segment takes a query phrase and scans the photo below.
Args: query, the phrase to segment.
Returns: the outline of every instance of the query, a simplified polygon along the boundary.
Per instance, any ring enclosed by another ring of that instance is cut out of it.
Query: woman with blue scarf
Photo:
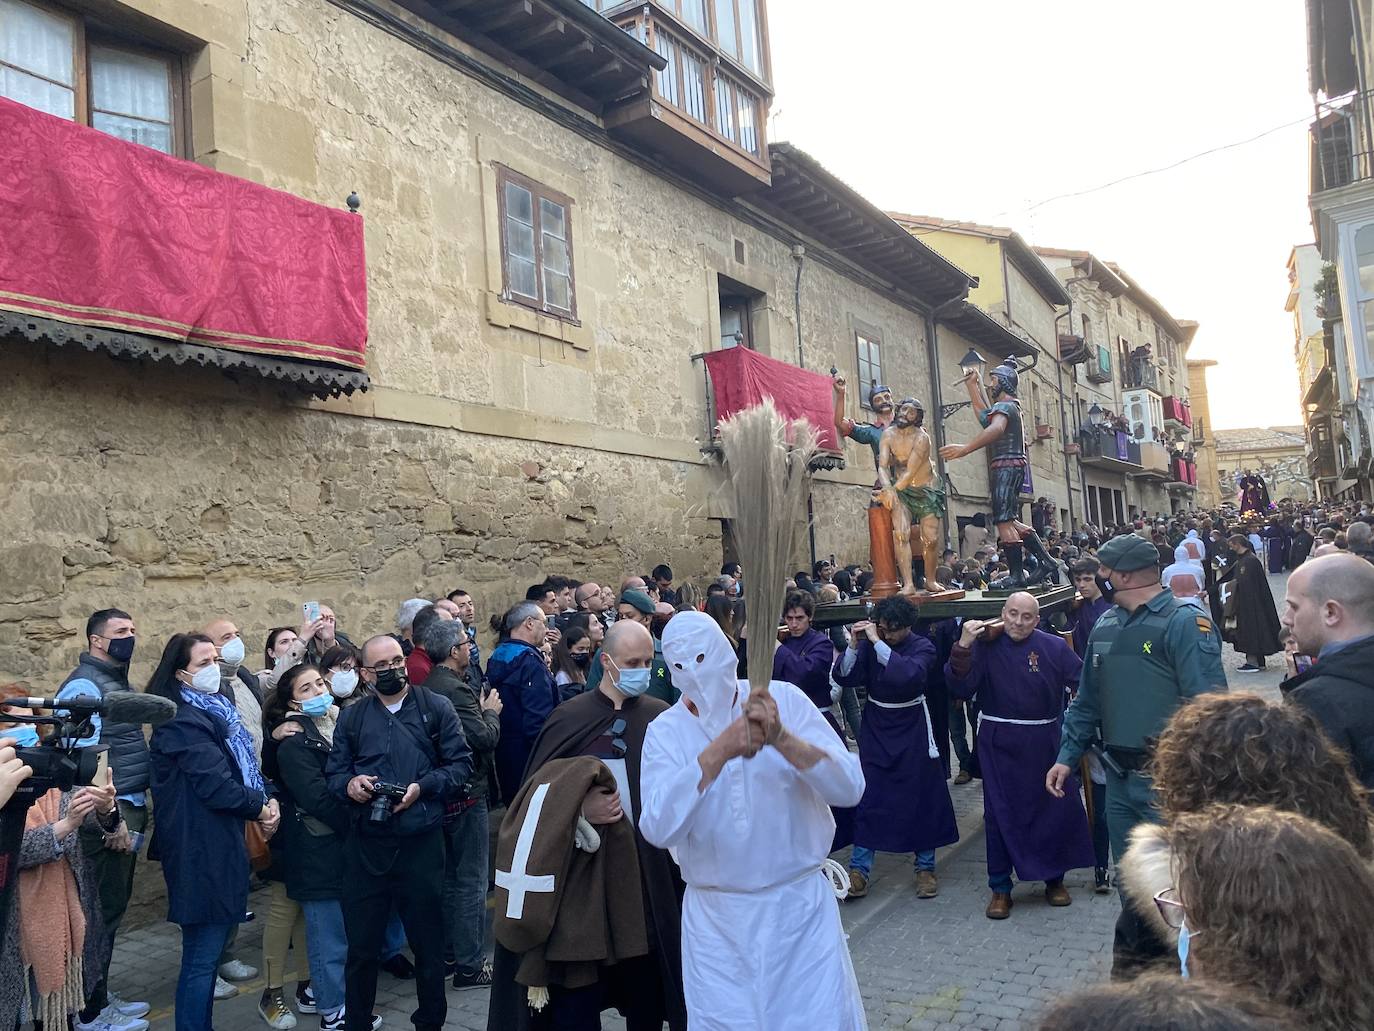
[[[169,640],[146,691],[175,701],[178,715],[155,730],[150,741],[153,793],[156,822],[149,855],[161,862],[168,890],[169,920],[182,930],[182,958],[175,999],[175,1031],[212,1031],[213,992],[217,961],[232,931],[246,914],[249,863],[245,839],[245,822],[257,821],[266,837],[275,832],[279,816],[277,803],[268,796],[250,736],[231,700],[219,694],[220,678],[215,645],[202,634],[176,634]]]

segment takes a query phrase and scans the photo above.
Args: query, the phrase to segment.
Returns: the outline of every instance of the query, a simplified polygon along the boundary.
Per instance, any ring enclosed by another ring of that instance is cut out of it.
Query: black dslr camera
[[[384,824],[390,819],[396,803],[404,799],[407,790],[407,786],[376,780],[373,784],[368,819],[372,824]]]

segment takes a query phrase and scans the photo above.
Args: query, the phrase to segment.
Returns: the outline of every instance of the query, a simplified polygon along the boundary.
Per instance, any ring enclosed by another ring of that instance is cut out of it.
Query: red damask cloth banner
[[[367,300],[362,218],[348,211],[333,209],[137,145],[0,97],[0,308],[80,325],[121,329],[196,344],[364,369],[367,331]]]
[[[703,357],[710,375],[718,419],[725,419],[741,410],[758,404],[765,398],[771,398],[780,414],[791,420],[804,420],[812,424],[817,434],[820,450],[835,453],[840,451],[833,415],[833,391],[831,377],[769,358],[745,347],[739,346],[706,353]]]

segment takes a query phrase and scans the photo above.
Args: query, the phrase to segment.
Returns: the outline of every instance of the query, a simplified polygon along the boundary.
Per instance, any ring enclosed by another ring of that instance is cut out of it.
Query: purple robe
[[[1053,880],[1069,869],[1095,866],[1094,850],[1076,776],[1071,778],[1062,800],[1049,795],[1044,786],[1046,772],[1057,760],[1067,690],[1077,687],[1082,661],[1060,637],[1037,630],[1019,644],[1005,634],[989,644],[977,641],[969,653],[956,646],[944,671],[952,695],[965,698],[977,697],[982,715],[976,743],[983,779],[985,824],[989,873],[1015,872],[1021,881]],[[1053,720],[1032,726],[1000,722],[988,717],[1021,720]]]
[[[834,647],[828,635],[815,629],[810,629],[800,637],[789,637],[781,642],[774,655],[772,679],[791,683],[799,688],[818,708],[829,711],[832,704],[829,677],[831,665],[834,658]]]
[[[1091,631],[1100,617],[1113,605],[1100,595],[1096,600],[1083,602],[1077,609],[1068,613],[1068,623],[1065,629],[1073,633],[1073,650],[1081,660],[1085,656],[1087,645]]]
[[[886,667],[879,662],[872,643],[861,640],[853,669],[847,674],[840,673],[844,656],[837,661],[834,677],[842,686],[867,686],[868,697],[860,724],[859,755],[867,786],[856,813],[854,843],[875,850],[900,853],[925,851],[958,841],[958,828],[940,755],[930,756],[927,715],[922,703],[893,709],[882,704],[897,705],[922,697],[937,660],[934,645],[925,637],[912,632],[893,649]]]
[[[840,739],[844,740],[843,732],[830,710],[832,705],[829,679],[835,648],[828,635],[823,632],[811,629],[799,638],[789,637],[780,643],[774,655],[772,679],[791,683],[799,688],[820,709],[823,716]],[[832,852],[853,844],[854,807],[830,808],[836,823],[836,829],[832,844]]]

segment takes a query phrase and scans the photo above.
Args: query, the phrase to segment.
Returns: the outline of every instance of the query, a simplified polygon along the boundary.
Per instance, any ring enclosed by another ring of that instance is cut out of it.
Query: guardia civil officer
[[[1133,534],[1115,537],[1099,548],[1099,585],[1112,607],[1100,617],[1089,638],[1077,695],[1066,712],[1058,759],[1045,776],[1047,791],[1060,798],[1067,779],[1095,738],[1100,739],[1107,776],[1106,813],[1113,860],[1119,863],[1132,828],[1140,822],[1158,822],[1151,781],[1145,770],[1154,740],[1180,705],[1202,693],[1227,690],[1219,636],[1208,615],[1177,600],[1159,581],[1159,552],[1153,544]],[[1117,978],[1134,976],[1146,962],[1166,952],[1165,948],[1126,906],[1117,924],[1112,975]]]

